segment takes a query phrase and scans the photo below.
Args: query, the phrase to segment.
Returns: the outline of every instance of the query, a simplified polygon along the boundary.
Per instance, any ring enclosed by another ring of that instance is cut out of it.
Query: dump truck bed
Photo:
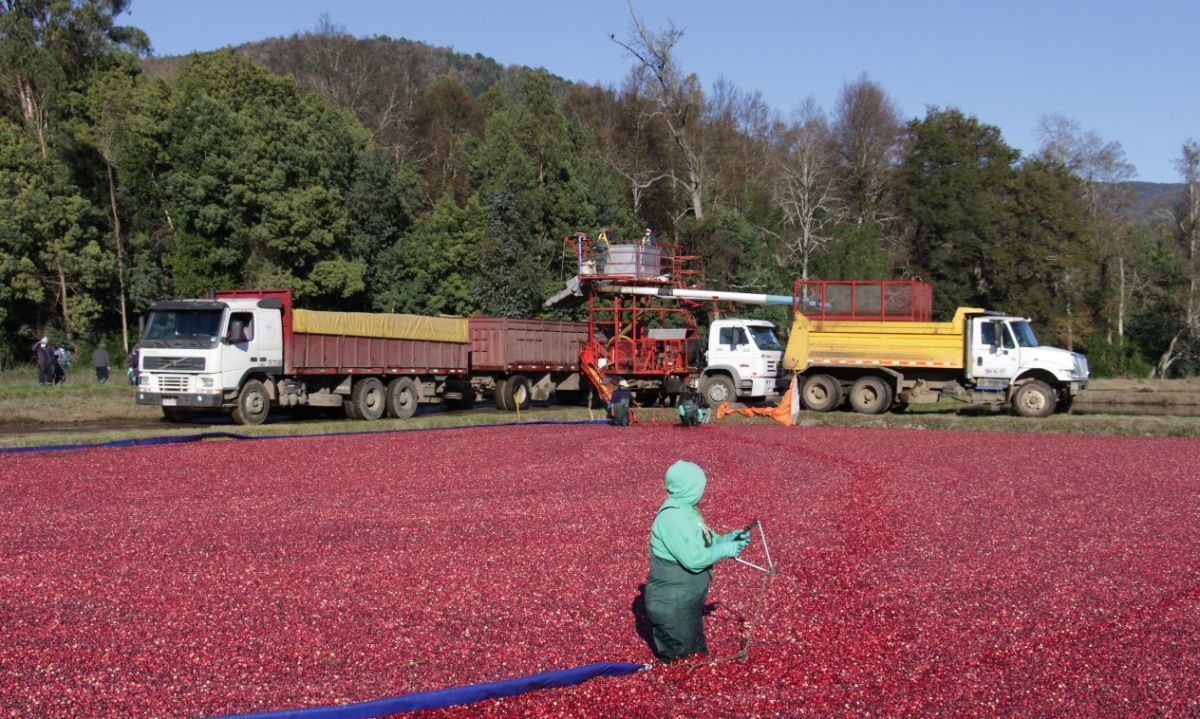
[[[790,371],[802,371],[810,366],[872,366],[965,368],[967,317],[983,312],[975,308],[959,308],[951,322],[908,322],[812,319],[799,314],[795,318],[784,359],[784,367]]]

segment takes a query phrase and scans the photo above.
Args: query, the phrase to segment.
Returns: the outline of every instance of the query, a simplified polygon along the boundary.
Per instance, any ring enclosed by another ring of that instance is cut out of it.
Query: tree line
[[[928,108],[921,117],[903,118],[883,87],[866,75],[849,81],[828,111],[806,98],[787,116],[723,79],[708,87],[677,63],[680,29],[648,29],[635,16],[628,37],[613,38],[612,51],[628,55],[632,69],[619,87],[569,83],[548,74],[389,38],[354,39],[325,18],[313,31],[235,49],[148,61],[149,37],[116,21],[130,0],[0,0],[0,80],[4,94],[0,133],[0,363],[27,361],[29,344],[47,333],[68,342],[132,344],[138,315],[158,298],[199,296],[208,288],[290,287],[301,305],[316,309],[534,316],[572,270],[560,240],[568,232],[612,227],[620,236],[639,237],[644,226],[704,257],[710,287],[787,292],[793,279],[919,279],[934,283],[935,315],[945,319],[956,305],[981,306],[1031,316],[1045,341],[1087,352],[1096,374],[1193,375],[1200,365],[1200,145],[1189,139],[1180,146],[1180,191],[1148,208],[1128,182],[1135,172],[1119,146],[1059,115],[1042,118],[1038,151],[1025,155],[1006,143],[999,129],[957,108]]]

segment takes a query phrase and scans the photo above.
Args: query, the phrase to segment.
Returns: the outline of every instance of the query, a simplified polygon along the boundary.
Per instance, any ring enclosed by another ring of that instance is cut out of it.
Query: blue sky
[[[1120,142],[1144,182],[1178,182],[1173,163],[1185,139],[1200,139],[1200,51],[1192,36],[1200,21],[1200,2],[1001,0],[924,1],[635,0],[635,9],[650,27],[661,28],[670,20],[686,31],[677,51],[683,68],[697,74],[706,85],[723,76],[744,90],[760,90],[768,103],[786,115],[810,94],[828,111],[844,84],[865,72],[887,90],[905,117],[923,115],[927,106],[955,106],[1001,128],[1008,143],[1028,153],[1037,149],[1036,120],[1049,112],[1065,115],[1108,140]],[[492,57],[502,63],[542,67],[566,79],[617,85],[633,63],[608,35],[627,36],[631,24],[625,0],[492,0],[441,0],[434,2],[343,0],[135,0],[125,21],[147,30],[157,55],[183,54],[312,29],[323,13],[354,35],[402,37]]]

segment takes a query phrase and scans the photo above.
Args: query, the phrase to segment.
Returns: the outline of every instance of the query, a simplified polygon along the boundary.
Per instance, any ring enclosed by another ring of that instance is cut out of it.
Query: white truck
[[[776,395],[780,364],[784,349],[776,334],[774,324],[766,320],[744,319],[718,319],[710,324],[705,366],[702,375],[700,390],[708,405],[714,408],[723,402],[745,399],[759,399]]]

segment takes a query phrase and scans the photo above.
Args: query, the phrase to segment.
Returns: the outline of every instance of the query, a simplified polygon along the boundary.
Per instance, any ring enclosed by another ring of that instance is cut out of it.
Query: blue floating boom
[[[514,696],[535,690],[575,685],[599,676],[624,676],[646,668],[644,664],[609,662],[600,662],[573,668],[548,671],[528,676],[478,684],[408,694],[337,706],[280,710],[247,714],[228,715],[213,719],[373,719],[393,714],[451,707],[480,701]]]

